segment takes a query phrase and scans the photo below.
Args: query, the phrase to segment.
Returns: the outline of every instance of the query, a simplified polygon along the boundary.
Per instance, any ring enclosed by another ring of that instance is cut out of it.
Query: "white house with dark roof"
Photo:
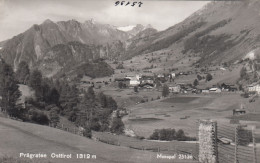
[[[257,92],[255,93],[260,94],[260,84],[253,84],[248,86],[248,91],[251,92]]]

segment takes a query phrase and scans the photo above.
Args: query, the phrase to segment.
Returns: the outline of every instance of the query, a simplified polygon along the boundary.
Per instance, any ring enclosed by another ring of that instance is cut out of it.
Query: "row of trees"
[[[174,140],[183,141],[187,141],[196,140],[196,138],[189,137],[185,135],[184,131],[181,129],[180,128],[177,132],[175,129],[156,129],[150,137],[151,140],[163,140],[170,141]]]

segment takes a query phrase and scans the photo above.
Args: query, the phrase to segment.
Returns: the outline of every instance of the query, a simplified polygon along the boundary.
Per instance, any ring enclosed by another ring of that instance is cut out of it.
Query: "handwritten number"
[[[115,4],[116,7],[120,2],[121,1],[116,1]]]
[[[139,2],[139,6],[140,8],[143,3],[141,2]]]
[[[126,6],[127,6],[131,4],[131,2],[127,1],[117,1],[115,2],[115,6],[121,5],[122,7],[123,5]],[[133,7],[138,3],[138,7],[141,7],[143,3],[142,2],[132,2],[132,4],[131,6]],[[126,4],[124,3],[126,2]],[[124,4],[125,4],[126,5],[124,5]]]
[[[136,6],[134,5],[138,2],[132,2],[134,3],[130,6]]]

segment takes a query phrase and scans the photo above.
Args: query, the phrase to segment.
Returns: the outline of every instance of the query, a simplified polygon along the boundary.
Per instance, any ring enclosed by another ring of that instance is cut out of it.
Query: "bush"
[[[92,132],[90,128],[88,127],[84,127],[83,136],[86,137],[91,138],[92,136]]]
[[[241,96],[245,98],[249,98],[249,93],[245,92],[246,93],[242,93]]]
[[[249,144],[251,141],[252,143],[253,138],[252,140],[252,132],[248,130],[246,130],[241,127],[241,128],[238,129],[238,135],[239,141],[239,145],[243,145],[245,146]]]
[[[211,74],[207,74],[206,79],[206,81],[209,81],[213,79],[212,75]]]
[[[33,110],[32,112],[31,110],[29,114],[31,114],[31,118],[30,118],[32,122],[43,125],[47,125],[49,124],[49,120],[47,115],[42,112],[37,111]]]

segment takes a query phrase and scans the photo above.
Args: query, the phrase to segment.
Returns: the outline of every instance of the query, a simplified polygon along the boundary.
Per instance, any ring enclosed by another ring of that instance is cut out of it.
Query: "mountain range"
[[[209,3],[201,9],[190,16],[183,21],[163,31],[158,31],[150,26],[144,26],[139,24],[134,26],[118,27],[106,24],[97,23],[92,20],[88,20],[83,23],[74,20],[55,22],[48,20],[39,25],[34,25],[26,31],[2,43],[1,56],[10,64],[15,68],[22,61],[28,62],[30,66],[42,69],[45,75],[50,76],[54,75],[62,69],[70,69],[71,66],[86,62],[92,62],[93,59],[101,58],[110,59],[129,59],[135,56],[162,50],[170,50],[179,55],[186,56],[193,56],[199,58],[197,62],[202,65],[209,64],[219,64],[225,62],[235,62],[244,58],[246,54],[260,46],[260,1],[245,1],[215,2]]]
[[[116,27],[106,24],[97,23],[91,19],[82,23],[74,20],[54,22],[48,19],[39,25],[34,25],[24,32],[8,40],[2,42],[1,56],[10,64],[16,69],[18,65],[21,61],[26,61],[31,68],[38,68],[47,76],[52,76],[54,75],[63,69],[68,69],[68,67],[82,63],[91,61],[98,58],[114,58],[120,56],[125,50],[125,41],[132,37],[137,33],[138,33],[146,28],[142,25],[138,25],[129,31],[125,32],[117,29]]]

